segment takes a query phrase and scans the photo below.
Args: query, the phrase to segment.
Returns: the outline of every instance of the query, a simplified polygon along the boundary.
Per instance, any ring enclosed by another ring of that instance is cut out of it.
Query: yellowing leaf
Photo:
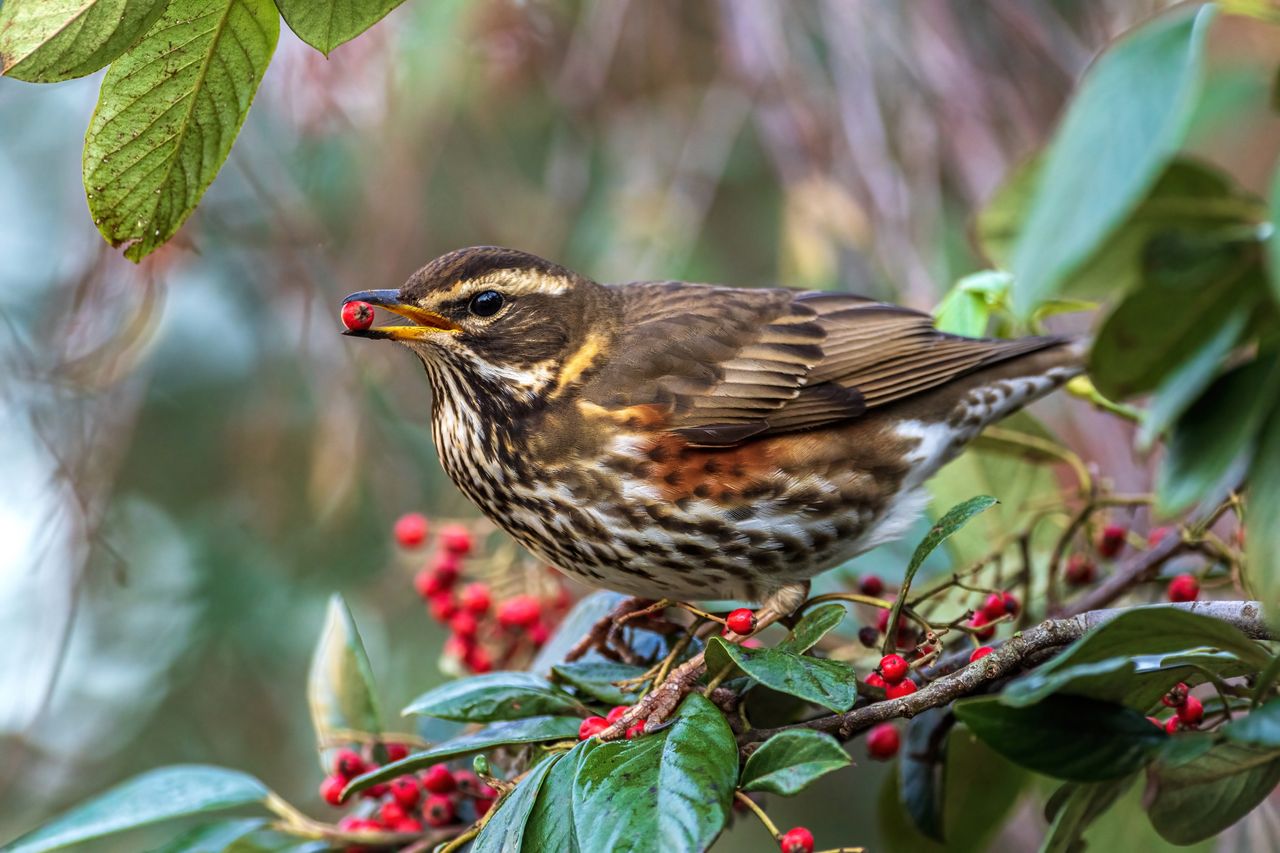
[[[122,54],[154,24],[166,6],[165,0],[6,0],[0,7],[0,74],[29,82],[52,82],[84,76],[102,68]]]

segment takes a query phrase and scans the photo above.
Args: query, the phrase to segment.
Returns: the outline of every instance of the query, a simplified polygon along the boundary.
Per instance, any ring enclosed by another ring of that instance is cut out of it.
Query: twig
[[[1078,639],[1091,629],[1133,608],[1115,608],[1089,611],[1065,618],[1049,620],[1015,635],[990,654],[948,675],[943,676],[904,698],[876,702],[845,712],[777,728],[749,730],[738,737],[741,745],[763,741],[782,730],[807,728],[832,734],[842,739],[848,739],[876,724],[897,718],[910,718],[928,709],[947,705],[959,698],[978,692],[984,685],[1013,673],[1043,652],[1060,648]],[[1251,638],[1260,640],[1276,638],[1263,621],[1261,604],[1255,601],[1200,601],[1180,604],[1153,605],[1159,607],[1172,607],[1216,618],[1234,626]]]

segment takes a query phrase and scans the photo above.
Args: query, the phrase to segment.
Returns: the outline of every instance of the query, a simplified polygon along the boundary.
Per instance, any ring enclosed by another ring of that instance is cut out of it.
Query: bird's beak
[[[401,303],[397,290],[386,289],[355,292],[345,297],[342,304],[361,301],[386,310],[411,320],[415,325],[394,325],[369,328],[365,330],[347,329],[342,333],[349,336],[400,341],[422,340],[439,333],[455,333],[461,331],[461,327],[444,317],[413,305]]]

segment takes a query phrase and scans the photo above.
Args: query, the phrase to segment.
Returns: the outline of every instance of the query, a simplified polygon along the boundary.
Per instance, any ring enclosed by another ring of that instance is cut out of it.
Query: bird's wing
[[[942,384],[992,362],[1050,345],[1055,339],[983,340],[957,337],[936,331],[929,315],[851,295],[769,289],[749,290],[670,282],[618,285],[623,327],[609,359],[580,391],[583,399],[613,410],[647,406],[661,413],[663,426],[699,446],[730,446],[756,436],[812,428],[844,420]]]

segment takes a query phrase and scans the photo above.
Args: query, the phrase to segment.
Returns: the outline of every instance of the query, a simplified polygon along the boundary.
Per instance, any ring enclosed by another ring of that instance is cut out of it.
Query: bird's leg
[[[652,730],[667,719],[706,671],[704,654],[700,652],[673,670],[647,694],[616,721],[598,735],[603,740],[613,740],[623,735],[629,727],[639,720],[644,720],[646,730]],[[789,615],[799,608],[808,597],[809,583],[805,581],[782,587],[769,596],[755,613],[756,632]],[[723,635],[726,642],[738,643],[747,638],[732,631]]]
[[[647,610],[652,603],[649,599],[631,597],[620,602],[610,614],[596,622],[589,631],[565,656],[565,662],[572,662],[578,660],[590,650],[597,649],[608,658],[616,660],[619,656],[609,644],[615,637],[614,628],[619,623],[624,622],[634,614]]]

